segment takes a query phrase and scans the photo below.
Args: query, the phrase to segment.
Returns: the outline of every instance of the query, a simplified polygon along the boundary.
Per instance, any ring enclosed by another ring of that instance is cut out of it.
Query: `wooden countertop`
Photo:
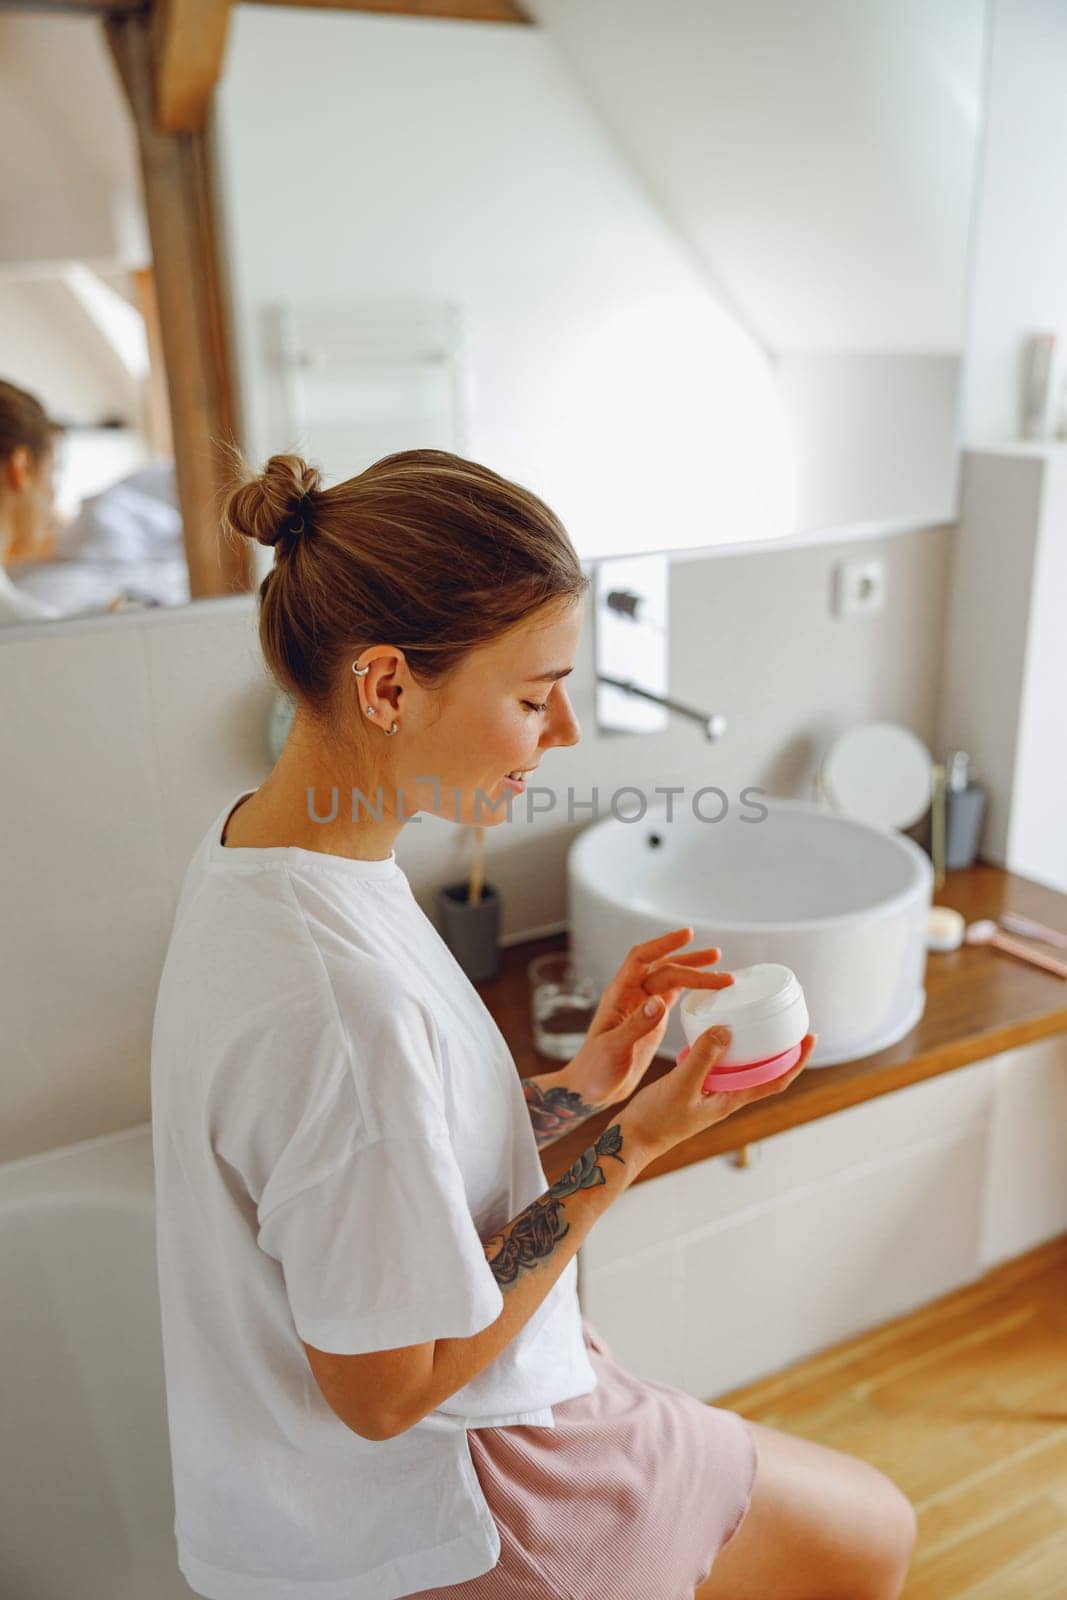
[[[925,983],[927,998],[924,1016],[897,1044],[859,1060],[806,1070],[787,1091],[745,1108],[677,1146],[642,1171],[639,1182],[728,1151],[961,1066],[1067,1030],[1067,981],[985,947],[964,946],[953,952],[928,952]],[[933,903],[958,909],[968,922],[1014,910],[1067,933],[1067,895],[981,860],[971,868],[949,872]],[[536,954],[567,947],[566,933],[514,945],[502,951],[500,973],[476,986],[508,1042],[522,1077],[557,1070],[561,1064],[536,1052],[532,1043],[526,967]],[[565,1172],[622,1108],[619,1102],[542,1151],[542,1163],[550,1183]],[[657,1056],[644,1081],[654,1081],[673,1066],[671,1057]]]

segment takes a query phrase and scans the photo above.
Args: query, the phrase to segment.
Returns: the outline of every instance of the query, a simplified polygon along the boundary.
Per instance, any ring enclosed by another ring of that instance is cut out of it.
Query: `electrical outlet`
[[[860,558],[839,563],[835,569],[834,612],[840,616],[883,611],[885,602],[885,563],[881,558]]]

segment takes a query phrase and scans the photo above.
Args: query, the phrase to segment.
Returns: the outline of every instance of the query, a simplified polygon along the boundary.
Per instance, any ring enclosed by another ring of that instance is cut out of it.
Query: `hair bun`
[[[236,533],[270,548],[286,537],[294,541],[306,530],[313,507],[311,498],[321,490],[321,472],[295,454],[277,454],[270,457],[262,471],[232,491],[223,510],[223,525]]]

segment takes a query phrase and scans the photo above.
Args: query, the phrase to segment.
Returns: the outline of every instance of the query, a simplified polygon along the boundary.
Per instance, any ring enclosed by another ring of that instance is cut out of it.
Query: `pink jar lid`
[[[702,1089],[735,1090],[756,1086],[773,1080],[785,1074],[800,1058],[803,1040],[789,1049],[765,1060],[744,1067],[721,1069],[709,1072],[703,1081]],[[686,1044],[677,1054],[676,1063],[682,1063],[692,1047]]]

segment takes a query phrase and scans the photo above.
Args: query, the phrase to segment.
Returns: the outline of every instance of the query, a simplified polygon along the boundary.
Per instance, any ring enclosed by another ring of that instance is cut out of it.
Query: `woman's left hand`
[[[734,983],[732,974],[701,971],[721,958],[721,949],[712,947],[671,955],[694,935],[691,927],[682,927],[634,946],[601,996],[584,1042],[566,1070],[570,1087],[581,1094],[586,1103],[603,1108],[629,1096],[639,1085],[664,1036],[673,1004],[685,988],[721,989]],[[646,1003],[658,996],[662,1002],[652,1018],[645,1013]]]

